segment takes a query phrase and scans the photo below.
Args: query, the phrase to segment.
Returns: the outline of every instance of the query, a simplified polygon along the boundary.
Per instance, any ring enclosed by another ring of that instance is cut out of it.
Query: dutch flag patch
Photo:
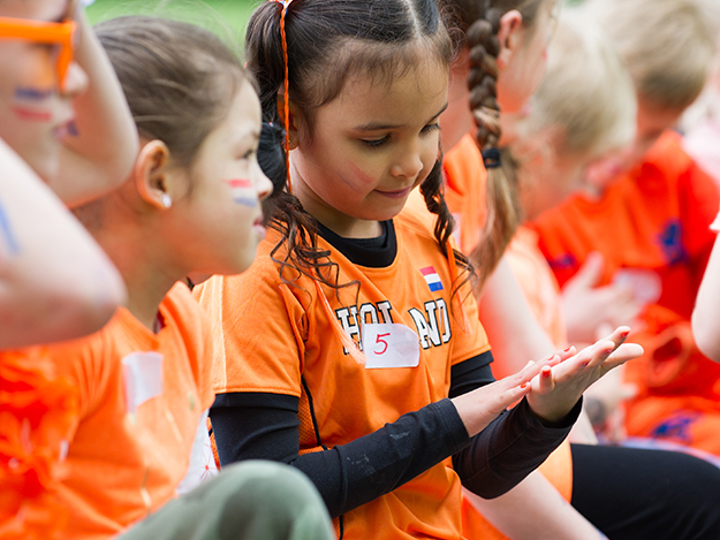
[[[431,266],[420,269],[430,290],[434,292],[436,291],[443,290],[443,286],[440,278],[433,266]]]

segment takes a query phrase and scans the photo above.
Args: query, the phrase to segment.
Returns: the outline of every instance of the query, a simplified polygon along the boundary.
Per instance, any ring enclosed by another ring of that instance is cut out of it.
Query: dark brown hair
[[[469,256],[479,277],[477,286],[481,287],[497,265],[521,221],[521,211],[518,186],[512,174],[509,178],[499,164],[500,158],[497,146],[501,136],[500,117],[500,108],[497,101],[498,57],[501,47],[497,37],[501,16],[513,9],[520,11],[526,28],[532,28],[540,6],[546,0],[443,0],[443,4],[449,14],[451,33],[459,46],[464,46],[469,49],[470,71],[468,78],[470,94],[470,106],[477,128],[475,136],[477,144],[482,151],[487,171],[486,206],[486,221],[481,239]]]
[[[119,78],[141,138],[161,140],[167,145],[177,165],[187,166],[192,163],[204,140],[226,114],[241,83],[248,78],[238,57],[215,35],[197,26],[177,21],[147,16],[128,16],[107,20],[94,28]]]
[[[292,101],[312,124],[313,110],[331,101],[340,93],[348,76],[359,71],[388,82],[413,67],[421,56],[434,55],[437,60],[448,67],[453,55],[453,47],[434,0],[296,0],[289,4],[286,20],[289,90]],[[328,260],[329,252],[318,249],[316,221],[306,213],[298,199],[284,191],[275,193],[266,206],[271,219],[270,226],[280,231],[284,237],[271,254],[280,265],[281,277],[285,269],[293,269],[292,275],[307,274],[337,289],[337,265]],[[246,52],[249,69],[257,81],[265,121],[281,123],[277,102],[283,100],[285,71],[280,25],[283,4],[275,2],[266,2],[258,7],[251,18],[246,36]],[[437,215],[435,235],[442,252],[447,256],[448,242],[454,222],[444,201],[441,163],[439,159],[420,187],[429,210]],[[468,258],[456,251],[455,256],[460,267],[469,270]]]

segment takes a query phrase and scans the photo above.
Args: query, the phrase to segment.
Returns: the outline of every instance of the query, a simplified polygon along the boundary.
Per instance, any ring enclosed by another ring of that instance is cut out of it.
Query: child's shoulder
[[[681,136],[673,130],[666,130],[648,152],[643,162],[643,166],[650,166],[656,169],[666,178],[672,180],[678,178],[694,165],[694,161],[683,149]]]
[[[406,204],[402,211],[392,220],[397,230],[398,229],[410,232],[423,238],[427,238],[435,242],[434,231],[437,216],[428,210],[421,195],[417,189],[417,193],[414,192],[411,196],[415,200],[410,204]]]

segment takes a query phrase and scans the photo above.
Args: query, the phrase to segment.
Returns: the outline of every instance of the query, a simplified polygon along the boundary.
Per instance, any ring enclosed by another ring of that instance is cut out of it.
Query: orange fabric
[[[33,347],[18,351],[5,351],[0,354],[0,537],[4,540],[16,539],[33,540],[61,538],[60,532],[70,514],[50,495],[66,472],[63,462],[63,451],[77,415],[78,405],[77,389],[66,379],[58,375],[45,347]],[[36,529],[31,532],[25,530],[24,521],[31,512],[35,513]],[[36,511],[37,504],[46,511]]]
[[[487,175],[480,152],[471,135],[466,135],[458,144],[447,152],[444,158],[444,166],[446,185],[445,199],[456,222],[455,237],[463,250],[468,253],[477,245],[486,216],[486,185]],[[564,320],[559,309],[559,298],[549,292],[558,290],[557,284],[537,248],[537,240],[531,230],[523,229],[510,246],[507,253],[510,264],[538,320],[558,344],[566,343]],[[572,490],[572,458],[569,440],[565,440],[538,469],[549,480],[566,500],[570,501]],[[468,502],[463,500],[463,535],[472,540],[479,539],[508,540],[498,531]],[[417,196],[411,203],[417,207],[425,203]]]
[[[321,287],[337,318],[352,339],[359,343],[360,321],[401,323],[419,335],[421,344],[419,366],[412,368],[367,369],[345,353],[323,308],[313,281],[302,275],[293,287],[281,282],[277,268],[268,255],[280,236],[270,230],[252,267],[241,276],[215,277],[194,289],[197,296],[212,317],[216,341],[215,392],[270,392],[300,397],[299,438],[301,453],[344,444],[377,430],[406,413],[448,397],[452,365],[481,354],[489,349],[483,329],[478,322],[477,307],[467,285],[457,293],[464,301],[465,312],[471,324],[471,332],[465,332],[450,309],[452,292],[448,264],[433,238],[431,215],[406,209],[394,220],[398,252],[392,265],[382,268],[368,268],[353,264],[321,238],[318,247],[331,251],[330,259],[340,265],[340,284],[357,280],[359,288],[352,286],[336,291]],[[459,540],[461,536],[460,514],[461,484],[448,459],[392,492],[343,515],[343,539],[394,539],[427,537]],[[433,266],[444,288],[432,292],[420,269]]]
[[[187,472],[191,451],[202,413],[212,405],[210,335],[204,316],[185,285],[177,283],[160,305],[159,316],[164,325],[158,334],[151,333],[124,308],[120,308],[110,323],[100,331],[86,338],[49,347],[49,353],[57,370],[77,388],[79,393],[79,412],[72,431],[66,464],[68,473],[53,495],[72,516],[62,537],[76,540],[97,540],[110,538],[163,505],[175,496],[175,489]],[[130,412],[126,392],[132,379],[123,363],[134,353],[159,353],[162,357],[159,393],[138,404],[134,414]],[[29,532],[35,528],[36,522],[29,517],[25,522]]]
[[[531,310],[536,319],[558,349],[566,347],[568,342],[565,322],[559,286],[548,264],[538,246],[538,235],[528,227],[521,226],[516,233],[506,251],[505,256]]]
[[[446,183],[445,200],[456,222],[455,235],[461,250],[465,253],[470,253],[478,243],[485,223],[486,213],[486,192],[487,172],[484,166],[482,156],[472,136],[467,134],[451,149],[445,154],[443,163]]]
[[[629,435],[650,435],[662,437],[673,430],[663,428],[663,422],[674,415],[678,401],[674,398],[697,396],[705,399],[686,401],[690,404],[716,404],[720,398],[720,366],[699,354],[689,331],[689,322],[697,292],[715,237],[709,227],[718,212],[718,192],[713,180],[702,171],[682,149],[679,135],[667,131],[646,155],[643,163],[609,187],[598,201],[577,196],[541,216],[534,225],[540,236],[540,245],[561,285],[574,275],[591,251],[600,251],[606,259],[604,284],[610,282],[619,270],[630,269],[654,274],[661,284],[661,293],[657,302],[648,306],[641,319],[640,331],[631,336],[647,348],[644,357],[628,364],[627,377],[640,386],[640,394],[627,407],[627,426]],[[703,416],[716,414],[715,405],[698,410]],[[720,435],[717,435],[712,452],[720,455]],[[695,446],[692,437],[681,442]],[[650,408],[645,405],[646,400],[655,404]]]

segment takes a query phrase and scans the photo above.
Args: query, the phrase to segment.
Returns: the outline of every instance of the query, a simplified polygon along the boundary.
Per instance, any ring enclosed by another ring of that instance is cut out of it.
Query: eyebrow
[[[403,127],[403,125],[386,124],[379,122],[372,122],[357,126],[354,129],[357,131],[373,131],[388,130],[397,129]],[[442,114],[448,107],[448,103],[444,103],[446,104],[441,108],[439,112],[432,116],[426,123],[428,123]]]

